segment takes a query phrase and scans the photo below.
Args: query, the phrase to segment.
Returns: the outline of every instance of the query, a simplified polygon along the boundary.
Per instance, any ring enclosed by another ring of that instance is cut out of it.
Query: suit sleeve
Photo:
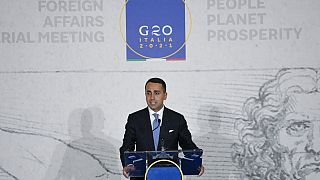
[[[194,142],[192,140],[192,136],[189,130],[188,129],[187,123],[184,117],[184,116],[181,115],[181,117],[179,127],[179,143],[180,147],[184,150],[187,150],[198,149],[198,148]]]
[[[120,157],[123,168],[124,166],[124,152],[127,151],[134,151],[135,147],[136,137],[136,133],[133,120],[134,120],[130,114],[128,117],[128,118],[127,122],[125,126],[125,132],[123,140],[123,143],[119,150],[120,150]]]

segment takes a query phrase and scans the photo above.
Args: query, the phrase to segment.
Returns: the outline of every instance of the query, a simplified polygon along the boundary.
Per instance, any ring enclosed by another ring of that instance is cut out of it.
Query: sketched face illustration
[[[244,117],[238,119],[235,126],[239,132],[239,137],[240,143],[233,144],[233,160],[243,172],[245,176],[250,179],[297,179],[301,180],[308,179],[319,179],[320,173],[320,90],[320,76],[317,70],[313,69],[283,69],[277,74],[276,78],[265,83],[260,89],[258,98],[252,97],[247,100],[243,108]]]
[[[305,94],[297,94],[292,96],[290,104],[292,104],[290,109],[286,115],[283,121],[283,125],[279,131],[279,144],[284,148],[284,162],[283,166],[286,172],[294,175],[294,178],[300,179],[312,173],[320,172],[320,93],[315,93]]]

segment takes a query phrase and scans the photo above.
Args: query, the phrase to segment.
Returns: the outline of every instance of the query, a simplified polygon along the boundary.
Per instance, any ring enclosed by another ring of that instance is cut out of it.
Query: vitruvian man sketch
[[[242,179],[275,179],[279,180],[294,179],[320,179],[320,76],[319,69],[305,68],[297,68],[295,69],[283,69],[279,71],[275,78],[262,85],[259,91],[258,97],[254,97],[248,98],[243,107],[243,116],[236,121],[235,126],[239,133],[239,143],[233,144],[233,160],[242,171],[244,175]]]

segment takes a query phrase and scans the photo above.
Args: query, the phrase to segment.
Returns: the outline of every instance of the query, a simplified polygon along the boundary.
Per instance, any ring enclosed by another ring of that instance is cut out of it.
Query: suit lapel
[[[145,108],[143,116],[145,117],[141,118],[145,120],[144,124],[145,130],[146,147],[146,150],[154,150],[154,144],[152,128],[150,120],[150,117],[148,108]]]
[[[146,130],[145,132],[146,144],[146,150],[155,150],[154,148],[154,144],[152,128],[150,120],[150,117],[148,108],[147,107],[144,111],[143,118],[145,121],[144,126]],[[165,106],[164,109],[161,121],[162,121],[162,123],[160,129],[159,141],[158,146],[158,150],[161,146],[161,139],[165,139],[166,132],[168,132],[168,127],[169,119],[167,112],[168,114],[168,112]]]
[[[166,107],[164,107],[164,109],[162,117],[162,123],[161,125],[159,139],[158,148],[158,150],[160,146],[161,148],[161,144],[164,139],[165,139],[165,135],[168,130],[168,117]]]

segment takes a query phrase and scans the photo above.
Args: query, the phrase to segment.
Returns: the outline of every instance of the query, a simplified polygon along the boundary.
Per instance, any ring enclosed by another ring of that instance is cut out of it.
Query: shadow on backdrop
[[[197,118],[197,122],[201,132],[208,132],[200,137],[196,137],[194,140],[198,147],[202,148],[204,150],[203,159],[203,163],[205,167],[205,173],[200,177],[188,177],[188,179],[201,180],[226,180],[237,179],[234,171],[236,168],[232,162],[231,153],[232,151],[231,146],[234,142],[233,139],[226,134],[225,134],[222,126],[226,123],[222,123],[222,121],[227,121],[230,111],[226,108],[218,107],[210,105],[201,105],[198,110]]]
[[[67,145],[62,143],[57,146],[52,156],[52,159],[45,176],[44,176],[43,180],[47,180],[51,179],[56,180],[72,180],[70,179],[78,180],[109,179],[116,180],[121,178],[120,171],[120,163],[118,157],[118,152],[114,145],[109,140],[110,138],[105,136],[103,132],[105,119],[102,111],[100,108],[92,107],[94,108],[82,109],[76,109],[69,115],[68,129],[71,141]]]

